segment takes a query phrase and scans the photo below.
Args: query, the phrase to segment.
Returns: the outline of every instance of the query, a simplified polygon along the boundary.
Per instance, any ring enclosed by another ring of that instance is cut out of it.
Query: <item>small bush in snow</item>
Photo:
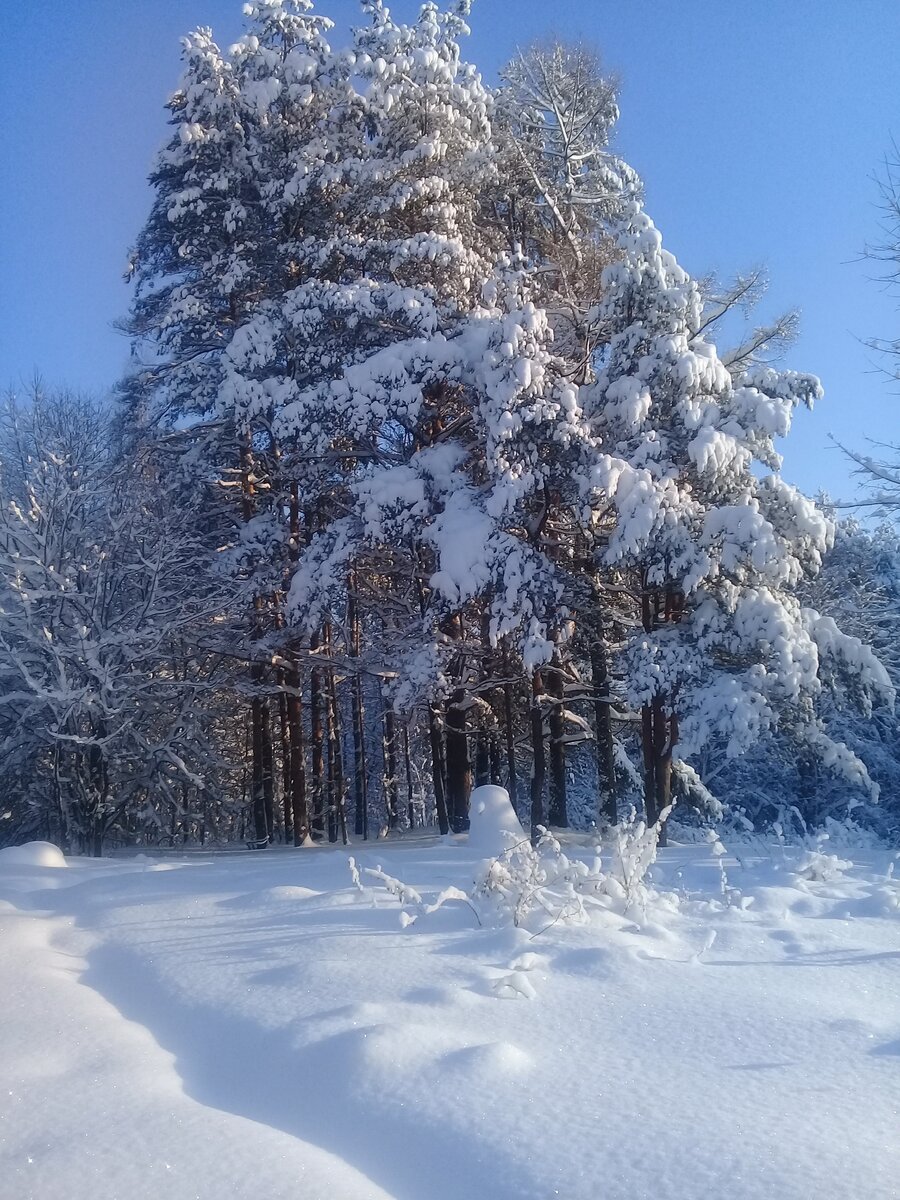
[[[572,860],[564,853],[560,844],[549,832],[543,829],[535,846],[527,839],[518,840],[486,864],[475,884],[471,899],[481,908],[490,910],[501,922],[511,921],[516,926],[521,926],[532,912],[540,911],[554,923],[559,920],[580,923],[587,920],[586,900],[602,895],[604,878],[601,873],[599,856],[592,867],[578,860]]]
[[[656,860],[658,849],[659,830],[666,820],[671,810],[671,806],[663,811],[658,824],[648,827],[643,820],[637,820],[633,808],[628,820],[619,824],[615,829],[613,867],[607,882],[606,892],[612,897],[623,901],[626,912],[635,906],[644,907],[651,893],[645,882],[649,871]]]
[[[610,870],[603,871],[599,845],[591,862],[568,856],[557,838],[543,828],[535,845],[528,838],[506,833],[507,848],[484,863],[469,893],[451,887],[440,894],[434,904],[426,904],[417,890],[384,873],[380,868],[359,870],[354,858],[349,860],[352,882],[362,892],[361,874],[366,875],[402,904],[401,923],[405,929],[422,915],[429,915],[451,900],[465,902],[472,910],[479,924],[511,924],[524,927],[534,915],[544,928],[557,923],[585,924],[592,908],[629,914],[636,908],[643,910],[659,894],[649,885],[646,877],[657,857],[659,826],[649,827],[632,812],[630,819],[616,828]]]
[[[852,867],[852,862],[842,859],[838,855],[825,853],[822,847],[827,838],[827,835],[817,838],[816,843],[805,851],[798,864],[795,874],[798,879],[826,883],[841,878],[846,870]]]

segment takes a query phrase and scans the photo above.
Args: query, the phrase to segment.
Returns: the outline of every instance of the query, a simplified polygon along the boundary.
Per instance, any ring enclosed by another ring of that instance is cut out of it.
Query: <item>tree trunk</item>
[[[508,650],[505,640],[503,646],[504,704],[505,745],[507,772],[507,788],[514,810],[518,811],[518,794],[515,753],[514,707],[513,702],[513,684],[509,677],[510,669]]]
[[[291,772],[290,732],[287,715],[287,697],[284,690],[286,679],[284,671],[279,670],[278,677],[280,688],[278,702],[281,760],[281,805],[285,844],[290,844],[292,840]]]
[[[299,846],[305,843],[310,834],[310,826],[308,805],[300,671],[294,664],[286,673],[286,711],[289,734],[290,756],[290,789],[291,827],[294,845]],[[294,565],[299,561],[302,536],[298,483],[294,479],[290,484],[289,525],[290,529],[289,560]]]
[[[344,768],[343,743],[341,715],[337,695],[334,670],[329,668],[328,678],[329,774],[332,786],[328,825],[329,841],[336,843],[339,831],[343,845],[347,845],[348,841],[346,818],[346,774]],[[330,651],[330,628],[328,634],[328,645]]]
[[[665,824],[662,814],[671,804],[672,757],[678,734],[678,721],[676,712],[666,713],[666,696],[660,693],[653,697],[651,703],[642,709],[642,735],[645,769],[645,806],[648,824],[659,823],[659,846],[665,846],[667,839]],[[677,624],[682,618],[684,597],[668,585],[665,590],[648,588],[645,578],[642,589],[642,625],[646,632],[652,633],[662,624]],[[670,694],[669,701],[674,709],[674,698]]]
[[[368,785],[365,746],[365,716],[362,677],[357,669],[353,679],[352,692],[352,712],[354,767],[354,827],[356,836],[368,839]],[[356,574],[354,570],[349,581],[348,622],[350,630],[350,650],[352,658],[359,659],[361,651],[361,629],[360,625]]]
[[[399,825],[396,744],[396,724],[395,715],[392,706],[388,705],[384,708],[382,725],[383,779],[383,790],[389,828],[394,831]]]
[[[547,689],[554,701],[550,709],[549,718],[550,799],[549,808],[549,825],[564,828],[568,827],[566,763],[565,750],[565,721],[563,713],[564,699],[564,675],[557,665],[547,671]]]
[[[538,840],[538,828],[545,825],[544,808],[544,793],[546,773],[546,762],[541,697],[543,689],[540,671],[535,671],[532,680],[532,696],[530,710],[530,721],[533,762],[531,785],[530,833],[533,844]]]
[[[672,749],[670,734],[670,721],[667,719],[661,697],[653,702],[653,727],[655,758],[656,820],[659,826],[659,846],[666,846],[666,823],[662,816],[671,803],[671,771]]]
[[[488,736],[489,771],[490,775],[490,783],[498,786],[502,786],[501,757],[499,739],[495,730],[492,730]]]
[[[300,675],[296,668],[291,668],[286,674],[286,683],[289,690],[285,697],[289,732],[290,762],[290,788],[291,826],[294,846],[301,846],[309,836],[309,818],[306,791],[306,776],[302,711],[302,702],[300,696]]]
[[[251,700],[251,804],[253,813],[256,849],[263,848],[268,844],[268,827],[266,805],[266,794],[263,727],[264,723],[264,709],[261,696],[255,693]],[[254,664],[251,670],[251,680],[255,689],[261,687],[262,669],[259,664]]]
[[[467,712],[463,706],[466,698],[464,690],[460,688],[453,693],[446,706],[445,722],[446,726],[446,758],[447,792],[450,822],[454,833],[464,832],[469,827],[469,799],[472,783],[472,774],[469,758],[466,731]]]
[[[433,787],[440,833],[445,836],[450,830],[449,818],[447,809],[445,783],[445,771],[439,712],[435,705],[429,705],[429,736],[432,760],[432,771]]]
[[[269,696],[265,694],[262,698],[262,719],[261,723],[263,787],[267,839],[269,844],[275,843],[275,781],[274,758],[271,724],[271,706]]]
[[[641,709],[641,739],[644,774],[644,799],[645,821],[648,826],[655,824],[657,818],[656,801],[656,759],[653,714],[651,705],[644,704]]]
[[[324,742],[322,678],[321,667],[315,666],[310,673],[310,711],[312,830],[314,835],[322,839],[325,835]],[[311,650],[318,649],[318,634],[311,639]]]
[[[475,736],[474,782],[476,787],[484,786],[490,782],[489,712],[491,712],[489,699],[490,693],[486,692],[483,698],[485,702],[481,711],[481,721],[482,727]],[[490,623],[489,610],[486,606],[482,612],[481,625],[481,680],[483,684],[492,684],[494,675],[494,654],[490,642]]]
[[[415,825],[415,813],[413,795],[413,787],[409,740],[409,731],[408,724],[403,725],[403,750],[407,796],[407,804],[408,826],[411,831]]]
[[[599,815],[606,818],[612,826],[618,822],[618,788],[612,720],[612,707],[610,693],[610,682],[605,649],[602,639],[602,633],[598,632],[592,639],[590,648],[593,700],[596,736],[596,752],[598,771],[599,792],[602,798]]]
[[[644,793],[645,817],[648,825],[659,824],[659,846],[666,846],[666,821],[661,819],[663,812],[671,805],[671,785],[673,749],[677,738],[677,718],[673,715],[667,717],[662,697],[656,697],[650,705],[644,705],[641,710],[642,726],[642,745],[644,765]]]
[[[474,778],[476,786],[482,786],[490,782],[490,758],[489,735],[487,731],[483,730],[476,735],[476,749]]]
[[[264,848],[269,842],[268,800],[271,783],[271,761],[266,762],[266,749],[267,739],[271,757],[271,741],[263,731],[268,719],[268,712],[261,693],[263,682],[263,666],[255,661],[250,668],[251,689],[251,800],[254,822],[256,848]],[[250,435],[244,432],[239,438],[242,519],[248,524],[254,516],[256,491],[253,470],[253,455]],[[262,633],[262,597],[256,594],[253,601],[252,640],[257,641]]]
[[[338,781],[339,769],[337,761],[338,748],[335,726],[335,709],[332,703],[333,681],[333,672],[328,670],[323,673],[323,694],[325,749],[327,766],[326,775],[327,785],[326,790],[325,811],[327,838],[330,843],[336,843],[338,836]],[[327,623],[324,628],[323,643],[327,656],[330,651],[330,627]]]
[[[657,801],[657,783],[656,779],[658,758],[653,706],[653,702],[642,705],[641,718],[642,751],[644,770],[644,798],[645,820],[648,826],[655,824],[658,816]],[[646,633],[651,634],[655,631],[658,608],[658,599],[655,592],[651,592],[645,576],[642,580],[641,599],[641,611],[642,627]]]

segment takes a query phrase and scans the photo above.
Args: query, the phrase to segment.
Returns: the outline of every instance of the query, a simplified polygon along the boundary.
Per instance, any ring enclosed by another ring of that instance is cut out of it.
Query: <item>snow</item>
[[[589,923],[534,929],[484,924],[452,891],[471,894],[491,818],[502,815],[503,795],[491,792],[474,821],[475,841],[422,837],[352,846],[362,883],[355,884],[343,850],[199,853],[72,861],[65,872],[48,869],[45,848],[0,856],[0,1060],[4,1065],[0,1131],[0,1197],[18,1200],[256,1197],[357,1200],[549,1199],[674,1200],[836,1200],[897,1195],[900,1019],[896,996],[900,892],[887,851],[784,848],[750,842],[722,855],[720,842],[662,849],[642,905],[593,909]],[[414,892],[422,904],[403,929],[399,916]],[[573,861],[582,853],[574,839],[563,847]],[[383,878],[407,889],[399,898]]]
[[[501,854],[513,844],[527,838],[510,800],[509,794],[504,788],[494,785],[485,785],[475,788],[471,795],[468,846],[486,857],[495,857]]]
[[[41,841],[36,841],[24,845],[0,848],[0,870],[10,865],[22,867],[53,868],[63,868],[67,866],[66,860],[59,848],[49,842]]]

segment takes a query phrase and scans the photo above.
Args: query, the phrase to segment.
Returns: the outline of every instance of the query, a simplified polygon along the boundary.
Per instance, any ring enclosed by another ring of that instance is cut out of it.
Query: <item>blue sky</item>
[[[784,449],[786,475],[805,489],[849,496],[854,488],[846,463],[829,441],[829,432],[849,444],[900,436],[900,402],[860,339],[898,334],[898,307],[859,256],[864,243],[877,239],[879,222],[873,176],[893,136],[900,137],[900,4],[893,0],[569,0],[476,0],[467,52],[490,81],[516,47],[548,32],[590,40],[621,79],[621,117],[616,146],[645,179],[647,207],[669,247],[690,272],[729,274],[762,262],[772,282],[762,315],[798,305],[802,311],[802,334],[786,362],[821,376],[827,395],[813,416],[802,415]],[[166,133],[163,102],[179,81],[179,36],[197,24],[209,24],[224,46],[241,33],[240,0],[47,0],[22,6],[5,23],[0,95],[4,122],[0,160],[0,384],[16,384],[39,369],[48,380],[104,391],[123,367],[128,347],[112,325],[127,309],[130,293],[120,279],[129,248],[149,209],[146,172]],[[356,0],[333,0],[320,6],[344,30],[356,15]],[[416,12],[414,0],[394,4],[400,17]]]

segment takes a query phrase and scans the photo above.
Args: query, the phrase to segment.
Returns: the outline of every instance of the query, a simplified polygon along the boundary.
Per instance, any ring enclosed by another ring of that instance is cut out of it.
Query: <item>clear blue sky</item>
[[[840,496],[852,492],[847,466],[826,435],[860,446],[866,437],[900,437],[900,402],[859,340],[872,335],[898,336],[900,321],[895,301],[871,280],[872,267],[859,259],[861,247],[878,236],[877,194],[871,177],[900,126],[900,0],[476,0],[467,52],[490,81],[516,46],[551,31],[592,41],[622,83],[618,149],[645,178],[647,207],[670,248],[690,271],[727,273],[765,262],[773,281],[765,309],[802,308],[802,338],[789,354],[788,364],[821,375],[827,396],[813,417],[801,417],[785,448],[786,475],[810,492],[824,486]],[[241,0],[46,0],[13,6],[5,22],[0,94],[3,128],[0,161],[0,383],[18,383],[38,368],[48,380],[102,392],[115,380],[128,349],[112,323],[127,310],[130,294],[120,278],[129,248],[148,211],[147,169],[166,134],[162,104],[179,79],[179,36],[197,24],[210,24],[223,46],[241,33]],[[355,0],[333,0],[319,7],[345,29],[357,12]],[[403,18],[416,12],[415,0],[399,0],[394,9]]]

